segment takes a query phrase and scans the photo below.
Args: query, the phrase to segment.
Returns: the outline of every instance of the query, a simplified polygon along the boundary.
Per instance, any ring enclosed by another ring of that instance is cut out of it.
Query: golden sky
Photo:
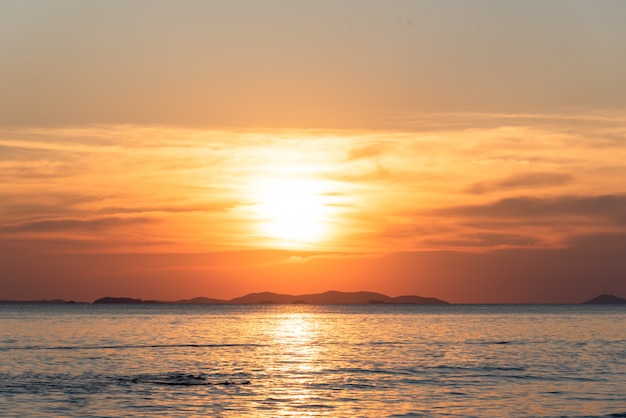
[[[366,290],[437,297],[454,302],[578,302],[604,292],[626,295],[626,186],[626,104],[625,3],[617,1],[477,1],[344,1],[116,2],[8,1],[0,5],[0,258],[0,299],[74,298],[87,301],[106,295],[172,299],[201,295],[228,298],[254,291],[302,292]]]

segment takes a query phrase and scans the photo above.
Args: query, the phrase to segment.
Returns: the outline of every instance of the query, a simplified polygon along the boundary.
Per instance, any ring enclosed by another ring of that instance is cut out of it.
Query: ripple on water
[[[287,309],[262,307],[153,307],[149,316],[138,310],[87,306],[70,312],[61,307],[43,316],[37,307],[33,316],[23,307],[10,330],[0,326],[0,416],[118,416],[126,414],[162,416],[433,416],[575,416],[626,417],[624,391],[626,368],[623,330],[626,326],[625,311],[603,311],[601,315],[579,312],[579,307],[448,307],[426,312],[420,307],[384,307],[384,316],[374,307],[291,307]]]

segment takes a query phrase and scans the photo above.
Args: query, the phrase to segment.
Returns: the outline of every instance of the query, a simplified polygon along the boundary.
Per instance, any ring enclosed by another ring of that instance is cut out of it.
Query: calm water
[[[626,416],[626,307],[580,306],[214,306],[139,305],[133,306],[73,305],[0,305],[0,416],[330,416],[351,417],[416,416]]]

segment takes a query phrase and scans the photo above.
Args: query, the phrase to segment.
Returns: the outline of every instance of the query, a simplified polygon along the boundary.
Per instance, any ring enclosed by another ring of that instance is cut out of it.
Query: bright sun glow
[[[324,182],[312,179],[300,178],[277,177],[264,179],[255,183],[253,192],[256,203],[254,209],[258,217],[260,230],[263,235],[290,247],[303,247],[312,245],[325,239],[328,233],[330,217],[330,208],[327,204],[328,197]]]

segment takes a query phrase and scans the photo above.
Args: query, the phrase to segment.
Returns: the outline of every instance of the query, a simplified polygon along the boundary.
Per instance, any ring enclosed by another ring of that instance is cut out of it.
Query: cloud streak
[[[488,193],[494,191],[501,191],[499,190],[509,191],[513,189],[528,188],[544,188],[563,185],[573,181],[574,177],[568,173],[561,173],[540,172],[536,173],[527,173],[515,175],[500,180],[477,183],[471,186],[467,192],[478,194]]]
[[[96,232],[113,228],[123,228],[130,227],[141,224],[147,224],[156,221],[150,218],[142,217],[123,218],[119,217],[105,217],[94,219],[52,219],[18,223],[19,224],[0,225],[0,233],[6,232],[13,233],[65,232],[69,233],[79,231]]]
[[[276,246],[259,227],[264,220],[257,210],[262,189],[282,178],[312,184],[327,216],[328,239],[315,245],[315,251],[377,252],[448,249],[465,250],[566,245],[569,237],[603,232],[624,227],[624,187],[614,179],[626,177],[625,125],[614,115],[558,115],[444,114],[420,118],[425,127],[420,130],[389,131],[253,130],[233,131],[123,125],[62,128],[4,128],[0,134],[3,203],[0,208],[5,233],[32,234],[38,229],[49,234],[85,234],[89,228],[98,229],[112,243],[133,234],[151,241],[172,243],[171,251],[212,251],[239,248],[264,248]],[[144,223],[118,220],[128,218],[152,220]],[[569,129],[573,122],[580,124],[580,132]]]
[[[523,197],[503,199],[489,204],[463,206],[439,209],[437,213],[446,216],[450,215],[465,218],[499,220],[527,220],[531,222],[535,220],[542,221],[557,218],[572,218],[587,219],[595,223],[610,222],[618,226],[626,226],[626,195],[604,195],[600,196],[563,196],[542,198],[532,197]]]

